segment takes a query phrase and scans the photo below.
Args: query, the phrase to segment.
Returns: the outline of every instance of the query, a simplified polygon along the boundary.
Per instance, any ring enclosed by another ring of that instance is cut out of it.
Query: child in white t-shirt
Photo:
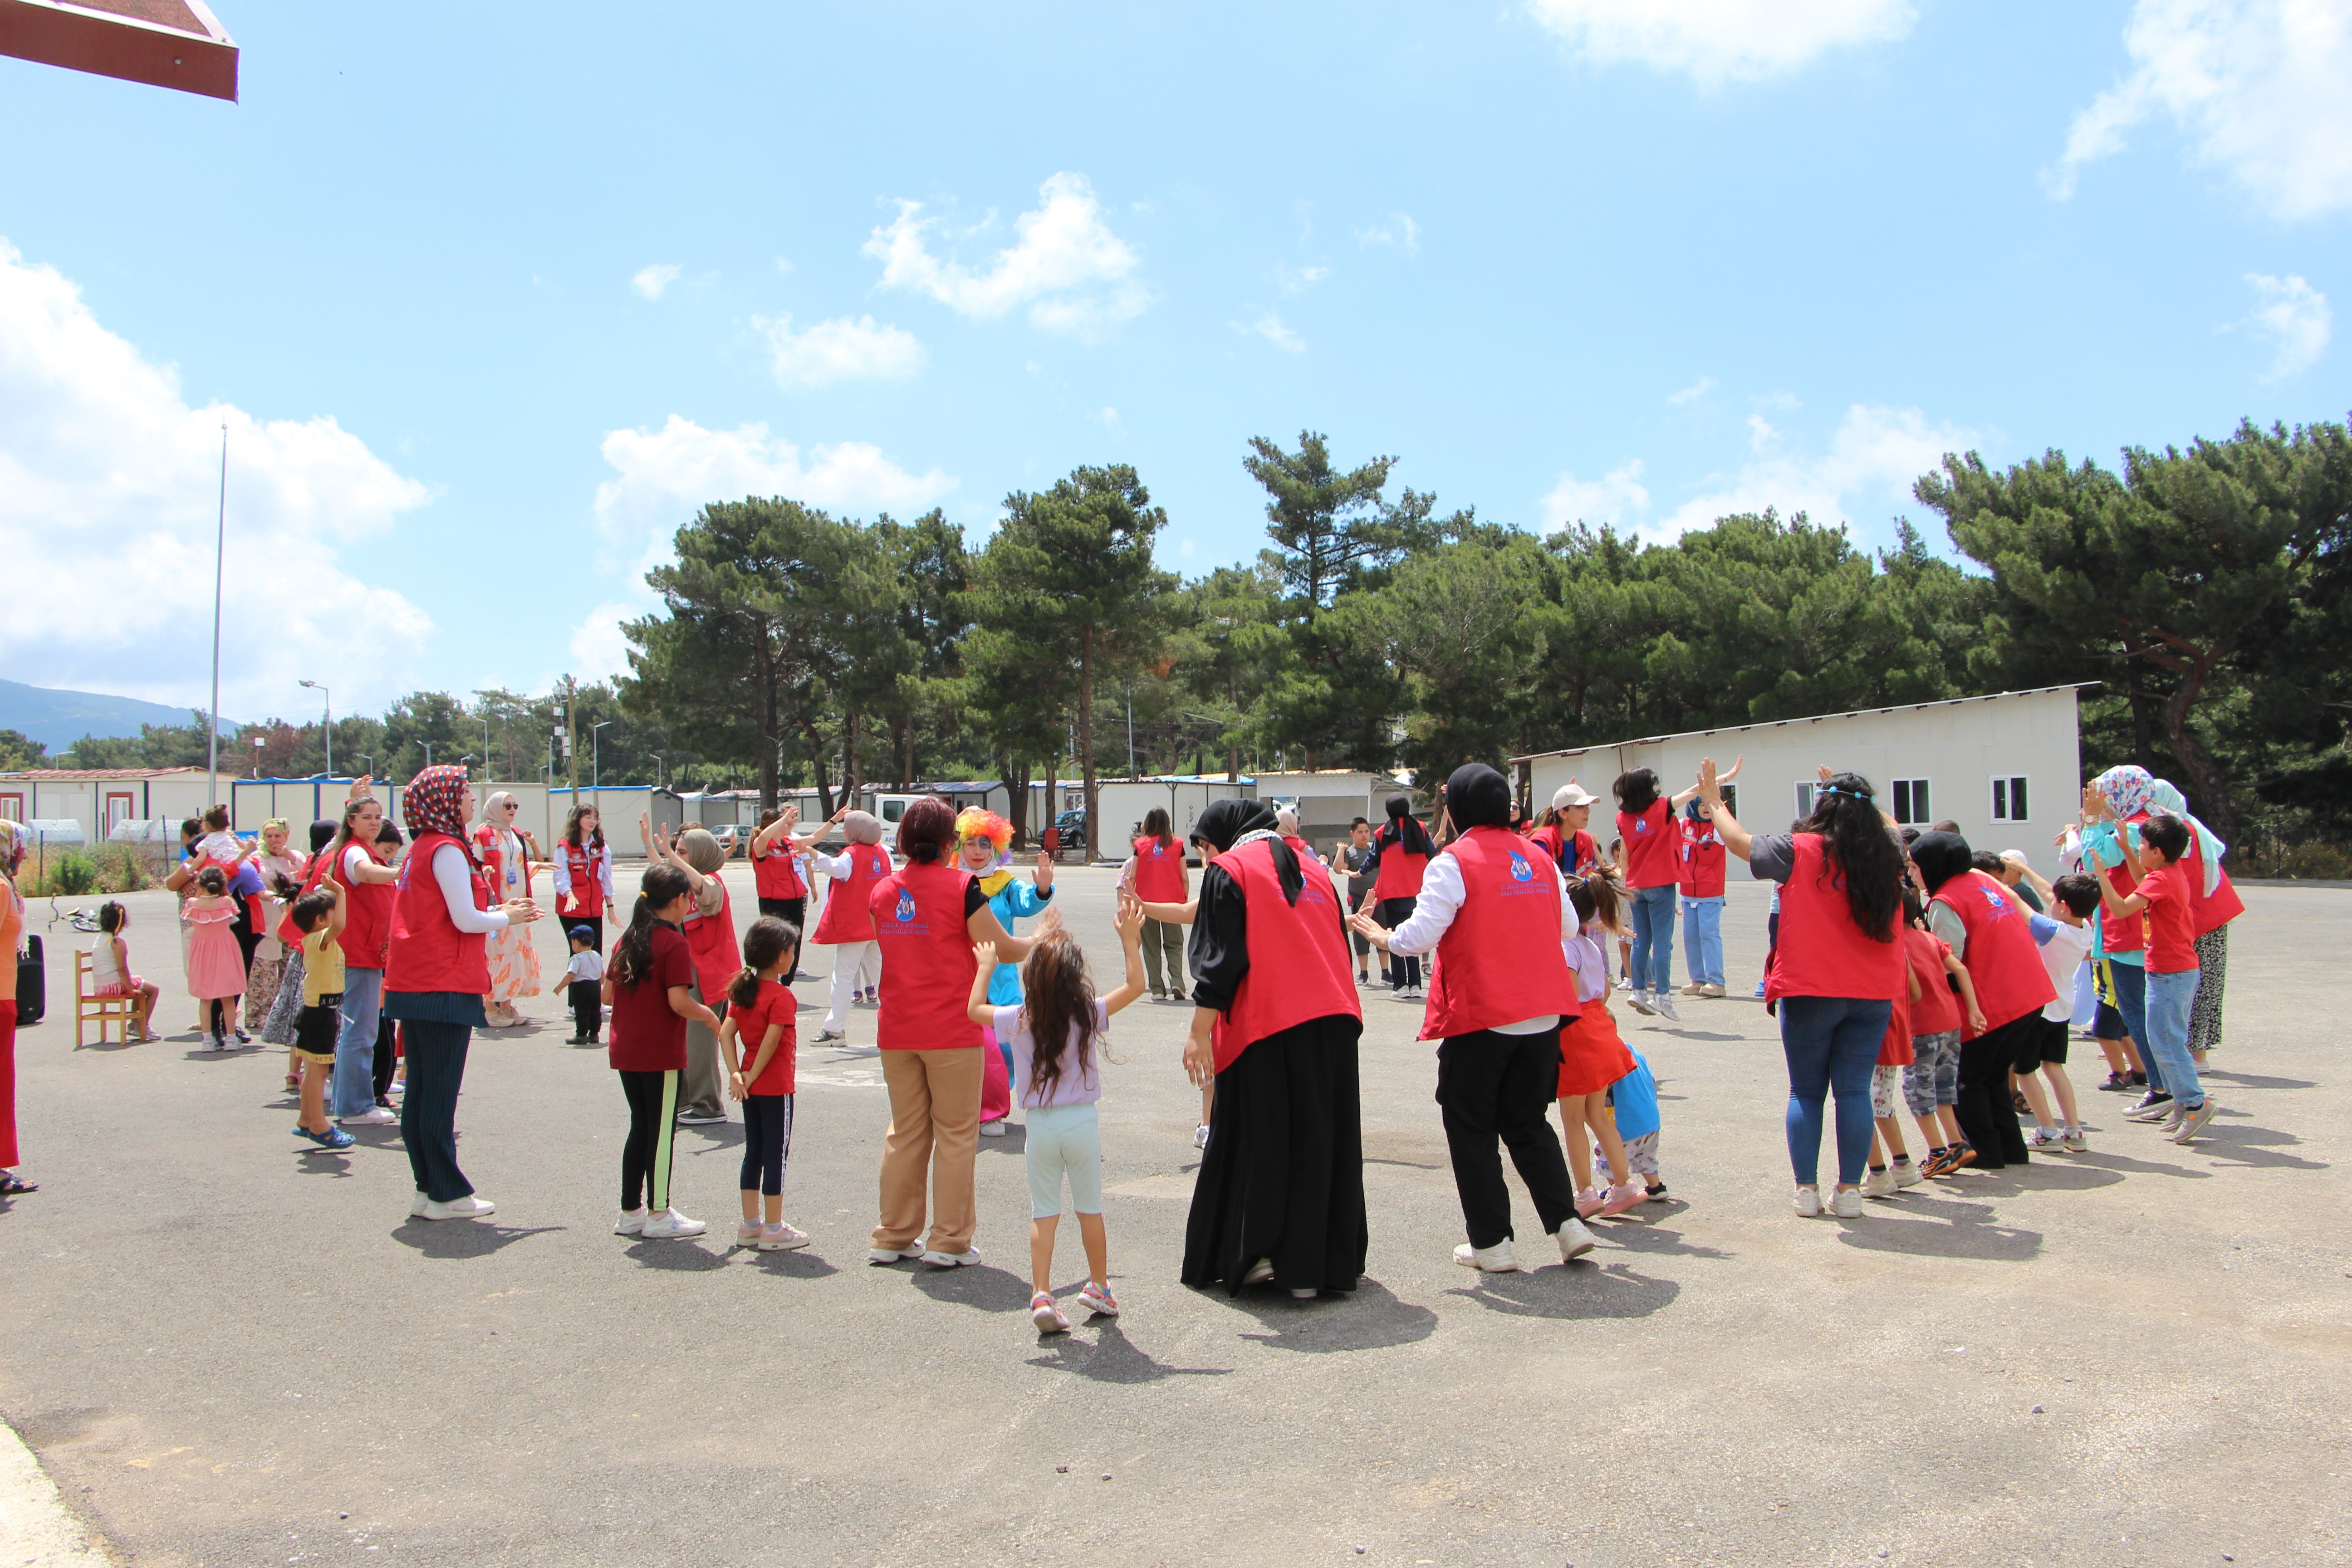
[[[2088,920],[2101,907],[2096,884],[2081,873],[2062,877],[2053,885],[2019,858],[2009,863],[2019,866],[2045,905],[2047,914],[2028,914],[2028,925],[2058,995],[2042,1009],[2041,1028],[2020,1049],[2012,1067],[2017,1088],[2036,1117],[2037,1128],[2027,1139],[2029,1148],[2085,1152],[2088,1140],[2080,1123],[2076,1100],[2065,1067],[2077,970],[2089,957],[2094,933]],[[2053,1126],[2051,1099],[2056,1100],[2057,1125]]]
[[[1141,953],[1142,904],[1122,889],[1115,919],[1126,962],[1122,985],[1097,1000],[1086,972],[1084,954],[1065,931],[1047,931],[1034,940],[1022,973],[1024,1000],[1015,1006],[995,1007],[986,998],[996,959],[992,942],[975,945],[978,965],[967,1006],[971,1022],[992,1026],[1012,1054],[1012,1087],[1025,1112],[1025,1157],[1032,1205],[1033,1323],[1045,1333],[1067,1332],[1071,1323],[1055,1300],[1050,1279],[1066,1178],[1088,1264],[1089,1281],[1077,1297],[1079,1306],[1105,1317],[1120,1311],[1108,1284],[1107,1235],[1102,1215],[1101,1148],[1097,1104],[1100,1096],[1100,1037],[1108,1032],[1109,1018],[1144,993],[1146,984]]]

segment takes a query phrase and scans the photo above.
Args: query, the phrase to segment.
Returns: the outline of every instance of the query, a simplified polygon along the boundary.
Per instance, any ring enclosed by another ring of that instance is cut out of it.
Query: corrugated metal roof
[[[1740,734],[1769,729],[1822,722],[1831,720],[1912,711],[2065,691],[2077,691],[2102,684],[2097,682],[2078,682],[2020,690],[1982,694],[1970,697],[1850,711],[1613,741],[1513,756],[1508,760],[1517,763],[1638,746],[1660,744],[1675,741],[1718,734]]]
[[[0,773],[0,781],[21,781],[30,783],[133,781],[205,773],[206,769],[192,766],[158,769],[90,769],[30,770]]]

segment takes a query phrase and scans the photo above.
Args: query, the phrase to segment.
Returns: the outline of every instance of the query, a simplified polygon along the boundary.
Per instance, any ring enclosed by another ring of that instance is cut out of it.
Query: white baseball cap
[[[1559,788],[1552,798],[1551,805],[1554,809],[1561,809],[1595,804],[1598,798],[1572,783]]]

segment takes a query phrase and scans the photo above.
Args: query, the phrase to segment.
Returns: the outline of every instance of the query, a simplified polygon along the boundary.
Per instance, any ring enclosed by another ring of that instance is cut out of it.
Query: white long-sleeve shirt
[[[1456,917],[1467,893],[1457,857],[1441,852],[1427,860],[1413,914],[1390,933],[1390,951],[1407,956],[1417,956],[1433,951]],[[1553,881],[1560,910],[1560,940],[1572,971],[1576,966],[1576,954],[1570,943],[1579,936],[1579,922],[1556,866],[1547,855],[1528,856],[1531,864],[1540,864]],[[1535,1034],[1558,1026],[1561,1016],[1553,1013],[1494,1026],[1493,1032],[1503,1034]]]
[[[506,930],[510,922],[505,911],[494,908],[487,910],[477,910],[473,903],[470,869],[466,854],[457,845],[444,843],[435,849],[431,868],[453,923],[459,931],[468,933],[488,933]]]

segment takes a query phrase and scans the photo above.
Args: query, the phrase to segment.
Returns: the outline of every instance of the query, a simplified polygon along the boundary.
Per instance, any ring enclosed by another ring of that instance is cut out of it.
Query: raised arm
[[[984,903],[967,919],[967,931],[976,943],[992,943],[999,955],[999,962],[1019,963],[1024,961],[1034,942],[1060,929],[1062,924],[1059,909],[1049,909],[1029,939],[1018,938],[1005,932],[992,909]]]
[[[1115,1015],[1145,993],[1146,982],[1140,944],[1142,926],[1145,917],[1142,904],[1130,894],[1121,893],[1114,916],[1114,927],[1121,941],[1124,963],[1122,984],[1103,998],[1108,1014]]]
[[[1750,859],[1752,837],[1723,802],[1719,788],[1725,775],[1717,775],[1713,758],[1702,760],[1698,788],[1709,809],[1716,827],[1728,852],[1744,861]]]
[[[1696,782],[1692,785],[1670,796],[1670,804],[1677,811],[1691,800],[1703,793],[1702,786]],[[1717,784],[1729,784],[1735,782],[1744,763],[1744,752],[1736,759],[1731,767],[1718,775]]]

